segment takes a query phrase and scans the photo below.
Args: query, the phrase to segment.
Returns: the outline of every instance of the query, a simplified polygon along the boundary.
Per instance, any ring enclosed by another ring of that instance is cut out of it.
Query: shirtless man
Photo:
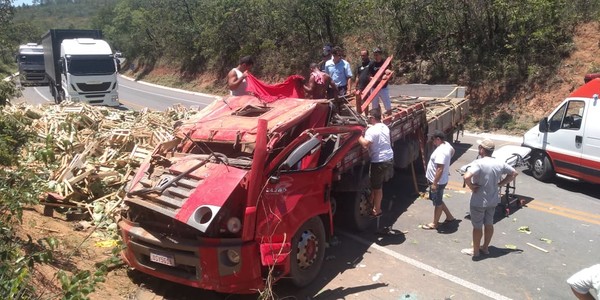
[[[228,74],[228,86],[230,90],[230,94],[234,96],[239,96],[248,94],[246,90],[247,88],[246,78],[249,71],[252,67],[254,63],[252,56],[246,56],[241,58],[237,67],[232,69]]]
[[[337,89],[330,76],[326,73],[321,71],[316,63],[310,63],[310,76],[307,85],[304,85],[304,89],[306,93],[306,99],[327,99],[327,89],[328,87],[332,89],[334,93],[334,97],[338,96],[337,95]]]

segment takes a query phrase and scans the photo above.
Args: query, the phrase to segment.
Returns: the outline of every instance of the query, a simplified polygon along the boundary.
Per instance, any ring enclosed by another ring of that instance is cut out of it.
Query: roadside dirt
[[[599,44],[600,30],[598,23],[589,23],[580,26],[574,39],[575,49],[571,55],[563,61],[557,74],[544,86],[537,85],[520,87],[514,90],[502,83],[491,83],[471,88],[470,96],[473,101],[492,105],[492,113],[504,110],[522,120],[531,123],[547,114],[572,91],[583,83],[583,75],[600,66]],[[19,236],[26,240],[28,235],[34,240],[50,236],[54,237],[61,241],[55,254],[56,262],[50,265],[42,265],[37,267],[34,273],[34,279],[37,290],[43,291],[43,299],[56,299],[60,293],[60,284],[55,276],[59,268],[72,273],[83,270],[95,270],[94,264],[112,256],[111,249],[97,246],[96,242],[110,240],[115,237],[93,233],[91,228],[81,232],[74,229],[77,222],[68,222],[56,212],[54,217],[47,217],[42,214],[43,208],[39,206],[25,210]],[[124,265],[109,272],[105,282],[97,285],[90,299],[162,299],[165,292],[160,290],[168,287],[181,290],[178,295],[168,299],[189,299],[196,293],[193,289],[167,283],[130,270]],[[189,87],[198,90],[219,81],[211,77],[202,77],[188,80]],[[161,67],[146,77],[157,83],[160,78],[174,78],[178,73]],[[167,79],[159,83],[164,84],[172,79]],[[147,288],[149,281],[154,288]]]

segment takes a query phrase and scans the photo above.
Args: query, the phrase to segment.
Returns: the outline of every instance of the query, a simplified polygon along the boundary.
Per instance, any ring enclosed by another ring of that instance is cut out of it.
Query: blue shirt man
[[[325,64],[325,71],[332,79],[338,90],[338,96],[345,96],[348,87],[351,83],[352,73],[350,64],[345,60],[341,58],[343,51],[339,46],[335,46],[332,53],[333,54],[332,59],[328,60]]]

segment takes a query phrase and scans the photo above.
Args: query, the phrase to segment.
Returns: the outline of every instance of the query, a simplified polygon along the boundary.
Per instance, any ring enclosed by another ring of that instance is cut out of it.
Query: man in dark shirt
[[[368,85],[370,78],[370,68],[372,63],[370,59],[368,50],[364,49],[360,51],[361,63],[357,64],[356,69],[354,73],[356,77],[355,80],[356,84],[355,85],[354,90],[356,94],[361,93],[364,88]]]

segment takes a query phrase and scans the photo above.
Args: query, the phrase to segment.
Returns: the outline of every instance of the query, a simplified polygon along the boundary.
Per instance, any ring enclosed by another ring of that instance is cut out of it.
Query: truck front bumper
[[[121,256],[128,265],[140,271],[156,277],[194,287],[225,293],[254,293],[263,288],[264,284],[261,273],[259,246],[253,241],[244,243],[239,239],[225,239],[201,238],[192,240],[175,237],[171,235],[148,231],[136,224],[127,220],[119,221],[119,227],[126,247]]]

